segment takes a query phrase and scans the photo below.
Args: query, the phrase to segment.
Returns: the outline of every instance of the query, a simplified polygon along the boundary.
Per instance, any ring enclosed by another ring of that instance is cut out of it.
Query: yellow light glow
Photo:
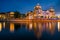
[[[35,22],[34,24],[34,29],[36,29],[37,28],[37,24]]]
[[[58,31],[60,31],[60,22],[58,22]]]
[[[15,12],[11,12],[9,13],[13,15],[14,13]]]
[[[0,23],[0,33],[2,30],[2,23]]]
[[[3,26],[5,29],[5,22],[3,22]]]
[[[1,14],[0,17],[1,19]]]
[[[14,23],[10,23],[10,31],[13,32],[14,32]]]
[[[32,23],[29,24],[29,29],[32,29]]]
[[[50,22],[49,24],[49,28],[51,31],[51,26],[52,26]]]

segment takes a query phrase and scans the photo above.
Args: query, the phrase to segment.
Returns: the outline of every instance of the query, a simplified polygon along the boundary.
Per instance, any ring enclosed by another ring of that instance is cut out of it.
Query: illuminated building
[[[6,14],[4,13],[0,13],[0,21],[2,19],[6,19]]]
[[[9,19],[10,19],[14,18],[14,14],[16,13],[12,12],[7,12],[5,13],[0,13],[0,20]]]
[[[42,10],[42,8],[39,4],[39,2],[34,8],[33,12],[32,13],[30,12],[26,14],[30,14],[26,17],[30,16],[29,17],[29,19],[31,19],[34,18],[32,19],[41,18],[48,18],[46,19],[50,18],[54,18],[55,17],[55,13],[53,8],[52,7],[48,10],[44,10],[46,11]],[[30,18],[30,17],[31,17],[31,18]]]
[[[32,12],[28,12],[28,19],[33,19],[33,13]]]
[[[49,18],[56,16],[55,15],[54,9],[51,7],[49,10]]]
[[[10,18],[14,18],[14,12],[10,12],[9,16],[10,14]]]
[[[39,17],[43,16],[43,12],[41,7],[38,2],[37,6],[34,7],[33,15],[35,15],[32,17],[37,18],[41,18]]]
[[[60,19],[60,16],[57,17]]]
[[[6,15],[8,19],[10,19],[14,18],[14,12],[7,12]]]

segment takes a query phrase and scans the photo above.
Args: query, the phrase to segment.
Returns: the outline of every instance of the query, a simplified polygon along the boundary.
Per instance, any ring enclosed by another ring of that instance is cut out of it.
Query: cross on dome
[[[38,6],[41,4],[37,3]]]

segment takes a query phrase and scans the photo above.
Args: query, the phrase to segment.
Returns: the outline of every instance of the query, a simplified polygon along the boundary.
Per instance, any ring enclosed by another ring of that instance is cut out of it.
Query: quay
[[[44,19],[46,20],[40,19],[12,19],[7,21],[14,22],[23,22],[21,23],[28,22],[60,22],[60,20],[54,20]]]

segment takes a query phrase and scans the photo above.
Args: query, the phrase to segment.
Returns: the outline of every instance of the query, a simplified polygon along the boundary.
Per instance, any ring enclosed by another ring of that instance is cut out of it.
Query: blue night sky
[[[22,13],[25,13],[29,11],[34,10],[34,5],[35,7],[38,2],[41,6],[43,11],[44,10],[48,10],[51,6],[52,7],[55,9],[57,15],[58,14],[60,13],[60,0],[0,0],[0,12],[7,12],[12,11],[16,11],[16,10]]]

